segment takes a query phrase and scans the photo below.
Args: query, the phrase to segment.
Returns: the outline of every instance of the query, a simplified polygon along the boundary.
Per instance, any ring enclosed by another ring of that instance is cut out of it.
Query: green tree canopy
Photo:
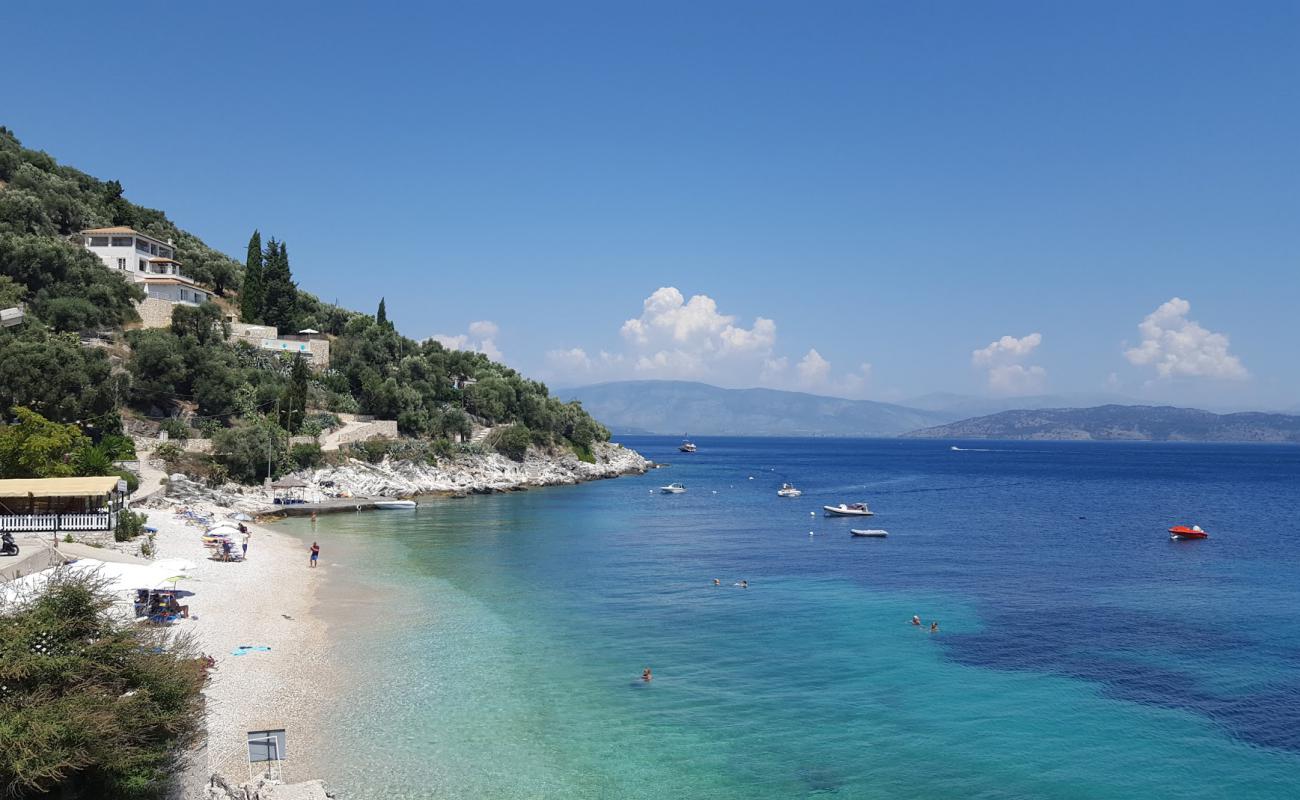
[[[51,422],[39,414],[23,407],[15,407],[12,411],[17,421],[0,428],[0,478],[31,478],[68,477],[77,473],[72,459],[78,450],[89,445],[89,441],[76,425]]]

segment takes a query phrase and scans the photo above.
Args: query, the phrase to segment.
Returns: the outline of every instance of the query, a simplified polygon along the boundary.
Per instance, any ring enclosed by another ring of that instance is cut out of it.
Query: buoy
[[[810,516],[815,516],[816,512],[814,511],[810,511]]]
[[[809,536],[813,536],[814,534],[814,532],[813,531],[809,531]]]

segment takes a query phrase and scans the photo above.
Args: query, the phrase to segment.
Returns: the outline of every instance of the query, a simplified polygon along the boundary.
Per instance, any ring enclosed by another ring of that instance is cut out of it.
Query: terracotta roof
[[[157,276],[155,277],[144,277],[144,282],[152,284],[172,284],[195,288],[206,293],[210,292],[203,288],[196,283],[183,277],[169,276]]]
[[[80,497],[105,495],[114,492],[120,479],[117,475],[91,477],[0,480],[0,497],[25,497],[30,494],[39,497]]]
[[[137,231],[129,227],[123,226],[89,229],[81,231],[82,234],[127,234],[136,235]]]
[[[147,260],[151,263],[172,263],[179,264],[180,262],[170,258],[151,258]]]

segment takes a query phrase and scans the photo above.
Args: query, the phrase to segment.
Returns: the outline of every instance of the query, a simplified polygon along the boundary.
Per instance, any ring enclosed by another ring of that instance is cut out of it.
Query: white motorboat
[[[410,500],[383,500],[374,502],[374,508],[386,510],[409,509],[413,509],[417,507],[416,501]]]
[[[798,497],[802,495],[802,492],[789,483],[783,483],[782,487],[778,490],[777,495],[781,497],[792,498]]]
[[[686,488],[680,483],[669,483],[671,484],[661,487],[660,486],[660,491],[665,494],[678,494],[686,492]]]
[[[851,535],[857,537],[862,537],[883,538],[889,534],[886,530],[877,529],[851,529]]]
[[[685,453],[694,453],[698,451],[697,445],[692,442],[688,439],[684,439],[682,443],[679,447],[679,451]]]
[[[846,504],[842,503],[836,506],[824,505],[823,507],[827,516],[872,516],[873,512],[869,510],[867,503],[856,503]]]

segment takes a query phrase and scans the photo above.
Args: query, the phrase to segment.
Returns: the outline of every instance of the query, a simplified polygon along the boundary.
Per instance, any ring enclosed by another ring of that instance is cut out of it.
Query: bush
[[[189,638],[126,622],[113,613],[114,599],[101,578],[60,569],[38,592],[0,605],[0,784],[6,797],[145,798],[161,796],[180,767],[181,754],[193,742],[201,721],[204,672]]]
[[[378,438],[352,443],[346,446],[349,455],[372,464],[381,463],[393,447],[393,441],[385,438]]]
[[[126,469],[119,469],[114,472],[127,483],[128,493],[134,493],[139,487],[139,478],[133,471]]]
[[[130,541],[144,533],[144,525],[147,517],[143,514],[127,510],[119,512],[114,534],[114,540],[118,542]]]
[[[291,446],[290,459],[298,469],[313,469],[319,467],[323,461],[323,454],[319,443],[299,443]]]
[[[160,429],[168,434],[169,440],[185,441],[189,439],[189,427],[180,418],[171,417],[164,420],[160,425]]]
[[[531,434],[528,428],[523,425],[516,424],[494,431],[490,438],[490,445],[499,453],[515,461],[523,461],[531,440]]]
[[[119,434],[105,434],[99,443],[106,451],[114,461],[136,459],[136,451],[134,442],[130,437]]]
[[[161,460],[169,466],[176,463],[184,456],[185,452],[181,446],[171,442],[165,442],[158,445],[153,452],[154,457]]]
[[[255,418],[240,423],[234,427],[220,431],[213,439],[215,460],[226,468],[231,479],[246,484],[254,484],[267,475],[268,456],[272,458],[271,468],[272,478],[281,473],[286,465],[286,433],[277,425],[267,418]]]
[[[221,424],[220,420],[211,417],[202,419],[197,423],[196,428],[200,433],[202,438],[210,439],[214,437],[218,431],[222,430],[224,426]]]
[[[433,441],[429,459],[431,463],[441,459],[449,458],[453,455],[454,449],[450,440],[446,438],[439,438]]]

